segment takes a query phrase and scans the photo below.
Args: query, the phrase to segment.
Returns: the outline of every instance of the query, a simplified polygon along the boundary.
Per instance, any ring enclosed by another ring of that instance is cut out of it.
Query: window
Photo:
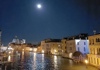
[[[72,50],[72,47],[70,47],[70,50]]]
[[[77,45],[79,45],[79,42],[77,42]]]
[[[89,44],[91,45],[91,40],[89,40]]]
[[[85,53],[86,49],[84,46],[84,51]]]
[[[80,48],[78,46],[78,51],[80,51]]]
[[[96,42],[98,42],[98,39],[96,37]]]
[[[65,50],[67,48],[65,45]]]
[[[86,42],[84,42],[84,45],[86,45]]]
[[[94,38],[93,40],[93,45],[94,43]]]
[[[98,42],[100,42],[100,39],[98,39]]]

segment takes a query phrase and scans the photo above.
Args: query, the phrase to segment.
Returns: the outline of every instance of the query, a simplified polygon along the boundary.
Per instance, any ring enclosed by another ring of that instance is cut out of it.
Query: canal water
[[[79,63],[79,64],[74,63],[72,60],[66,58],[62,58],[61,56],[47,55],[43,54],[39,54],[31,52],[27,53],[22,53],[22,55],[19,55],[22,57],[16,57],[17,59],[16,58],[17,62],[15,64],[16,67],[19,67],[19,70],[98,70],[98,69],[92,66],[87,65],[87,66],[84,64]]]

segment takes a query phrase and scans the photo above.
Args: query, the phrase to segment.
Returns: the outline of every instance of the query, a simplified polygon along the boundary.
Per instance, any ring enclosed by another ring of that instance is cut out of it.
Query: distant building
[[[89,35],[85,34],[80,34],[78,35],[65,38],[62,39],[62,46],[63,54],[66,53],[67,55],[67,57],[72,58],[73,58],[73,54],[78,51],[81,53],[83,54],[81,55],[85,55],[89,53],[88,42],[89,44],[87,37]]]
[[[2,44],[1,48],[1,52],[6,51],[7,50],[7,46],[3,46]]]
[[[26,40],[24,39],[18,39],[16,35],[15,37],[12,41],[11,43],[22,44],[26,43]]]
[[[100,33],[96,34],[93,35],[89,36],[88,35],[89,43],[89,47],[90,53],[89,51],[88,58],[89,64],[96,66],[99,66],[100,68]]]
[[[48,39],[41,41],[42,53],[46,53],[50,54],[61,55],[62,51],[61,46],[61,40],[59,39]]]

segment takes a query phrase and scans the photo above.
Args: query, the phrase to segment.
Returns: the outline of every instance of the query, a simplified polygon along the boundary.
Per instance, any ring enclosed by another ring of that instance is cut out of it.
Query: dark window
[[[99,54],[100,52],[100,47],[99,49]]]
[[[77,42],[77,45],[79,45],[79,42]]]
[[[94,43],[94,38],[93,40],[93,45]]]
[[[100,42],[100,39],[97,41]]]
[[[84,51],[86,51],[85,47],[84,46]]]
[[[65,48],[66,50],[66,45]]]
[[[70,50],[72,50],[72,47],[70,47]]]
[[[78,46],[78,51],[80,51],[79,47]]]
[[[84,42],[84,45],[86,45],[86,42]]]
[[[89,40],[89,44],[91,45],[91,40]]]
[[[97,42],[99,42],[99,38],[98,37]]]

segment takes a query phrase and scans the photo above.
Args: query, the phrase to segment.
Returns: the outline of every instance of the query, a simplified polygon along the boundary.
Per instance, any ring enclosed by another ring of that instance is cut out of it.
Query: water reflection
[[[44,54],[42,54],[42,67],[40,68],[44,69],[44,64],[45,66],[44,61]]]
[[[22,69],[19,70],[78,70],[84,69],[84,65],[80,65],[80,69],[79,69],[79,65],[73,63],[73,61],[65,58],[63,58],[59,56],[49,55],[42,54],[32,53],[34,52],[26,53],[25,52],[21,54],[24,55],[20,58],[23,58],[23,63],[20,65],[22,65]],[[98,69],[94,69],[92,70],[96,70]],[[10,60],[10,57],[9,58]]]
[[[54,59],[54,68],[57,69],[57,56],[55,54]]]
[[[34,55],[33,60],[33,69],[35,70],[37,68],[36,61],[36,53],[32,54]]]
[[[24,59],[24,51],[23,49],[21,57],[21,61],[25,60]]]
[[[9,55],[8,58],[8,62],[11,62],[11,55]]]

